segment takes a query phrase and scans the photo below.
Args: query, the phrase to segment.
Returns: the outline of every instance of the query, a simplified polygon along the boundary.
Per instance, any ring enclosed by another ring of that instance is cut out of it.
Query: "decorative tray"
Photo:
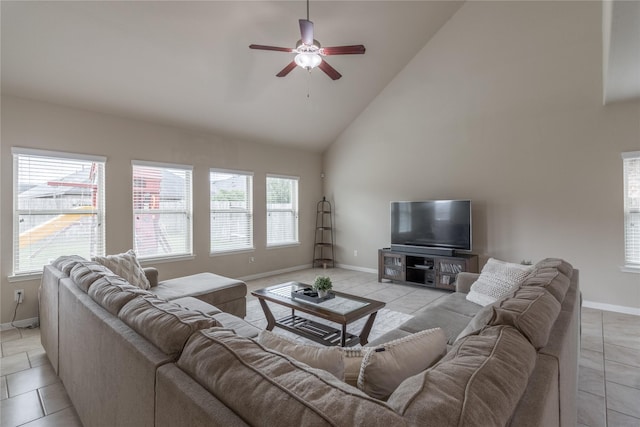
[[[291,293],[291,297],[294,299],[298,299],[315,303],[320,303],[327,300],[335,298],[335,294],[329,292],[326,296],[322,298],[318,296],[318,293],[311,288],[302,288],[304,289],[292,290]]]

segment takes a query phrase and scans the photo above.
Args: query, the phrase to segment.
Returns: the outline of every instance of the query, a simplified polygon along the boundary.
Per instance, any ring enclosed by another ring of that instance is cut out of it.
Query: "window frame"
[[[294,176],[275,174],[267,174],[265,181],[265,189],[266,227],[266,248],[276,248],[290,246],[296,246],[300,245],[299,232],[299,218],[300,214],[299,209],[299,185],[300,177]],[[292,201],[292,205],[291,209],[269,209],[269,179],[283,179],[290,180],[294,183],[291,196]],[[269,217],[271,212],[292,212],[292,228],[293,240],[285,241],[270,242],[269,237]]]
[[[173,261],[194,258],[193,245],[193,166],[189,165],[169,163],[138,160],[131,160],[131,189],[132,211],[132,244],[139,260],[143,263],[149,263]],[[135,207],[136,201],[136,187],[135,168],[137,167],[158,169],[160,171],[166,170],[184,171],[188,178],[185,182],[187,186],[185,193],[185,209],[140,209]],[[188,222],[185,244],[186,251],[174,252],[167,254],[157,253],[153,255],[146,255],[138,250],[136,242],[136,215],[150,213],[158,215],[184,214]]]
[[[82,215],[95,215],[96,228],[90,236],[96,249],[94,253],[77,254],[89,258],[93,256],[104,256],[106,249],[106,224],[105,220],[106,208],[105,200],[106,187],[105,183],[106,165],[106,157],[102,156],[16,147],[12,147],[13,185],[13,203],[12,212],[13,216],[12,245],[12,263],[10,281],[27,280],[41,276],[44,264],[37,269],[20,270],[20,217],[27,215],[53,215],[78,214],[78,211],[72,208],[36,209],[19,209],[19,200],[21,183],[20,170],[20,159],[28,157],[47,159],[53,163],[60,162],[82,162],[91,163],[90,168],[96,167],[95,172],[96,192],[91,196],[94,206],[89,209],[83,209]],[[52,176],[51,180],[58,180],[61,178]],[[61,253],[57,256],[66,255],[71,255],[68,253]],[[50,166],[55,168],[55,163]]]
[[[254,173],[249,171],[233,170],[217,168],[210,168],[209,175],[210,213],[209,215],[210,221],[210,230],[209,247],[210,256],[218,256],[233,253],[255,251],[254,238],[254,227],[253,223],[254,219],[253,206],[254,208],[253,197]],[[245,246],[225,249],[215,250],[213,243],[214,224],[211,218],[216,213],[240,213],[244,212],[248,217],[248,222],[249,244]],[[245,200],[247,207],[245,210],[237,208],[233,209],[214,209],[213,204],[213,199],[214,195],[212,191],[213,183],[212,174],[223,174],[241,176],[245,176],[247,180],[246,196]]]
[[[640,230],[633,232],[631,227],[640,227],[640,150],[632,152],[624,152],[621,154],[623,162],[623,176],[624,218],[623,222],[624,256],[624,264],[621,270],[625,272],[640,273]],[[632,199],[639,199],[635,203],[631,201],[630,190],[630,186],[639,192],[638,196]],[[635,214],[639,219],[634,223],[630,216]],[[630,235],[637,234],[632,238]]]

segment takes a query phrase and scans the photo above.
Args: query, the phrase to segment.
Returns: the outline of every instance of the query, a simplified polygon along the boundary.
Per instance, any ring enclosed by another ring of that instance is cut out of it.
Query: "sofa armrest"
[[[472,284],[478,279],[479,275],[478,273],[462,272],[457,275],[456,284],[456,292],[468,293]]]
[[[149,282],[151,287],[154,287],[158,285],[158,270],[154,267],[144,267],[143,270],[145,274],[145,275]]]

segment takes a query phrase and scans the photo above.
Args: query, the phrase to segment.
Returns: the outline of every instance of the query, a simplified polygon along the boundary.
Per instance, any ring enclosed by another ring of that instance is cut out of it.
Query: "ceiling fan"
[[[294,60],[290,63],[275,76],[280,77],[284,77],[290,73],[297,65],[309,71],[315,67],[319,68],[333,80],[341,79],[342,75],[324,60],[323,57],[333,55],[364,54],[366,48],[362,45],[339,46],[333,47],[321,47],[320,43],[314,39],[314,26],[313,22],[309,20],[309,0],[307,0],[307,19],[300,19],[299,22],[301,35],[301,39],[296,43],[296,48],[288,48],[251,44],[249,48],[254,49],[296,53]]]

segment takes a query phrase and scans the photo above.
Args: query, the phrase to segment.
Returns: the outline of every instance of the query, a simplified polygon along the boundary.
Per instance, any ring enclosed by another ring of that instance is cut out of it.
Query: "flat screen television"
[[[452,254],[456,251],[472,251],[472,225],[471,200],[431,200],[427,201],[391,202],[391,248],[395,250],[411,252]]]

